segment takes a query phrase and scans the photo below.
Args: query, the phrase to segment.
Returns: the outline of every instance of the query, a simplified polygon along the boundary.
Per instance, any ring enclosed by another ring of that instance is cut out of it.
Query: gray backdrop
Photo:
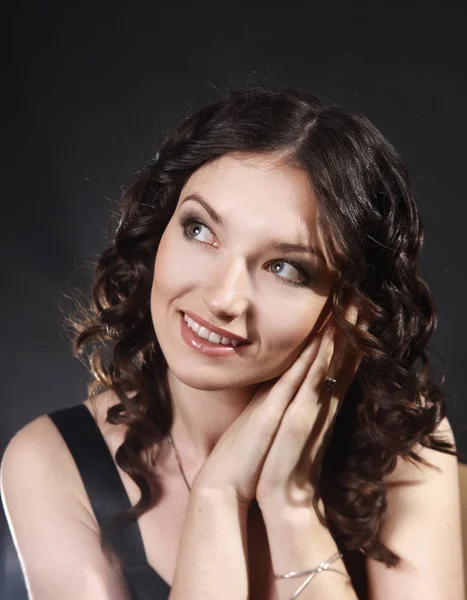
[[[163,132],[190,111],[217,97],[217,88],[259,80],[302,87],[369,117],[404,155],[414,179],[427,235],[421,268],[439,306],[440,324],[431,344],[447,361],[448,416],[455,430],[458,447],[465,459],[467,451],[464,350],[467,316],[465,272],[465,229],[467,218],[465,198],[465,142],[466,126],[465,21],[461,2],[411,2],[399,7],[393,3],[345,2],[167,3],[149,2],[77,3],[35,3],[28,1],[12,3],[3,21],[7,86],[3,95],[2,128],[7,137],[2,163],[4,177],[2,204],[2,357],[3,405],[0,434],[0,453],[17,429],[40,414],[82,401],[86,396],[87,371],[71,355],[68,342],[61,332],[59,306],[71,285],[86,286],[88,278],[84,265],[103,249],[109,214],[127,177],[148,157]],[[14,548],[2,513],[0,537],[0,598],[25,600],[26,594]]]

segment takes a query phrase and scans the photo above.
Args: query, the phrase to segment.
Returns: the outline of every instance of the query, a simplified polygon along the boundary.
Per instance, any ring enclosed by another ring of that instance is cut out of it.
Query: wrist
[[[287,500],[282,496],[274,499],[271,499],[266,502],[259,503],[261,511],[265,520],[276,520],[279,518],[282,520],[289,521],[291,524],[302,521],[311,522],[315,521],[321,522],[313,504],[313,499],[309,498],[299,501]],[[320,497],[317,503],[317,507],[321,515],[325,514],[323,501]]]
[[[316,568],[322,563],[334,556],[332,569],[337,569],[340,575],[332,571],[319,574],[310,581],[310,593],[317,598],[348,598],[353,600],[357,598],[353,589],[343,558],[335,556],[339,550],[335,541],[328,528],[321,523],[313,507],[300,507],[276,504],[270,505],[263,515],[271,554],[272,568],[275,576],[279,576],[292,571],[304,571]],[[275,590],[278,597],[291,597],[305,580],[305,575],[298,578],[292,578],[288,579],[280,578],[275,581]],[[304,597],[310,597],[305,592]]]
[[[248,505],[243,502],[240,499],[233,489],[227,488],[216,488],[200,484],[193,484],[190,494],[190,501],[201,503],[216,507],[221,506],[234,511],[241,515],[245,514],[246,515],[248,511]]]

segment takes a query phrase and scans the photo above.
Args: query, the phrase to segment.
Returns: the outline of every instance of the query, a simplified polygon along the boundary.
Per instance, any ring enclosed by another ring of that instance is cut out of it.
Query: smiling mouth
[[[184,313],[182,313],[184,320],[188,327],[199,339],[216,346],[233,347],[248,345],[251,342],[245,341],[240,341],[232,339],[226,336],[223,336],[212,331],[210,329],[199,324],[193,319]]]

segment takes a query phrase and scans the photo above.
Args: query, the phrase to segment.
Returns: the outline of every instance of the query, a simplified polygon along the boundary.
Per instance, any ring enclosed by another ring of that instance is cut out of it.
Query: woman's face
[[[183,187],[174,213],[161,239],[156,258],[151,298],[151,309],[155,332],[170,369],[180,380],[197,389],[218,389],[248,386],[280,376],[298,356],[312,330],[316,331],[325,315],[324,308],[332,283],[317,225],[317,202],[304,171],[283,165],[264,155],[241,154],[223,156],[195,171]],[[249,344],[222,357],[206,355],[192,348],[183,337],[181,323],[185,310],[212,324],[247,339]],[[312,246],[316,252],[286,251],[273,246],[281,243]],[[222,224],[216,221],[200,203],[205,203],[221,217]]]

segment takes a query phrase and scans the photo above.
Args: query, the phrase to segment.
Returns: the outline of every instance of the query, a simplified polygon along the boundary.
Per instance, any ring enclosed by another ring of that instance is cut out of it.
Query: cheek
[[[307,337],[316,325],[326,303],[326,299],[316,294],[307,294],[306,296],[298,297],[295,302],[290,300],[285,304],[283,299],[277,297],[275,298],[270,296],[268,300],[268,310],[264,312],[264,319],[261,330],[270,332],[268,339],[280,350],[284,350],[296,347],[305,341]]]
[[[268,302],[268,311],[264,315],[259,326],[260,331],[267,332],[262,338],[263,346],[259,355],[263,357],[268,369],[273,374],[269,377],[280,376],[293,362],[298,356],[312,331],[317,332],[322,321],[326,299],[316,293],[294,302],[289,302],[285,311],[284,302],[280,303],[279,300]]]
[[[175,293],[179,293],[181,288],[196,273],[195,264],[195,260],[192,252],[187,251],[182,241],[176,238],[176,233],[170,225],[169,225],[162,237],[155,259],[152,292],[153,296],[161,295],[165,296],[169,296]]]

